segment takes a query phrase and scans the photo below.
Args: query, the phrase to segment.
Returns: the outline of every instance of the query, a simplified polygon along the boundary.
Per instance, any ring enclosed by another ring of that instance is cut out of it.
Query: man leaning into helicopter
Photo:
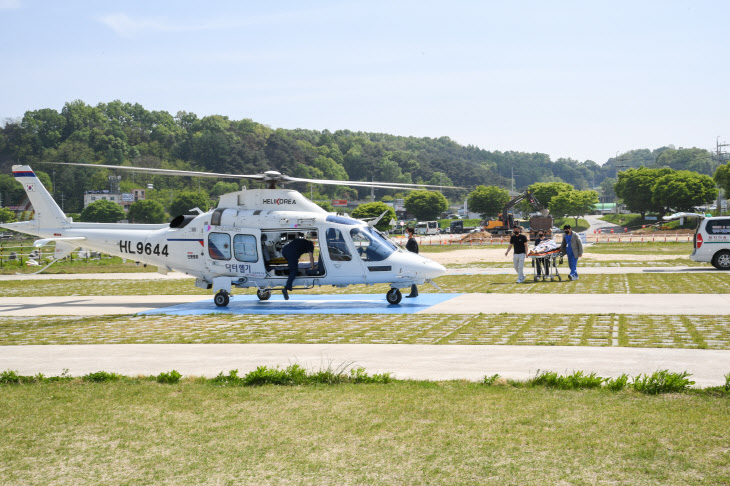
[[[286,259],[288,263],[288,278],[285,287],[282,292],[285,300],[289,300],[288,291],[294,290],[292,284],[298,273],[300,257],[306,253],[309,253],[310,263],[310,268],[315,269],[314,254],[314,245],[311,241],[301,237],[297,237],[286,245],[282,250],[282,254]]]

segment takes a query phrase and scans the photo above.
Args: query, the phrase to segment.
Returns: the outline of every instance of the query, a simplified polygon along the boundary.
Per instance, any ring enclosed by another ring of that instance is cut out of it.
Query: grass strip
[[[618,345],[626,347],[645,347],[730,349],[730,316],[610,315],[550,314],[545,315],[517,314],[442,315],[434,314],[404,315],[344,315],[310,315],[109,316],[79,318],[74,316],[0,317],[0,345],[137,344],[239,343],[344,344],[415,344],[488,345],[512,344],[521,345],[612,346],[614,322],[618,322]]]

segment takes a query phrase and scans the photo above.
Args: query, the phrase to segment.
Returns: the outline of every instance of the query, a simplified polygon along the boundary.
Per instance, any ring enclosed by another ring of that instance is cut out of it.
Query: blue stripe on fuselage
[[[23,172],[13,172],[13,174],[16,178],[21,177],[36,177],[36,175],[31,171],[27,171]]]

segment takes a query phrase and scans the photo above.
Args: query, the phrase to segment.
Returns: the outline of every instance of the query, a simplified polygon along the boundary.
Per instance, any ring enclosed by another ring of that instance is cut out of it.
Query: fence
[[[659,242],[675,242],[684,243],[693,241],[694,234],[655,234],[639,235],[628,233],[623,233],[619,234],[586,234],[586,243],[636,243]],[[445,235],[441,237],[426,236],[416,237],[419,246],[461,246],[465,247],[476,246],[483,246],[502,245],[509,244],[510,236],[490,237],[485,237],[481,238],[472,236],[467,240],[460,238],[449,237]],[[562,235],[555,235],[554,239],[560,243],[562,240]]]
[[[30,260],[40,263],[45,259],[50,262],[54,257],[54,247],[48,245],[37,248],[31,243],[25,244],[21,243],[16,246],[0,246],[0,268],[4,268],[4,266],[11,262],[19,262],[20,266],[26,263]],[[93,251],[79,249],[71,253],[62,260],[80,260],[87,261],[114,258],[112,256]]]

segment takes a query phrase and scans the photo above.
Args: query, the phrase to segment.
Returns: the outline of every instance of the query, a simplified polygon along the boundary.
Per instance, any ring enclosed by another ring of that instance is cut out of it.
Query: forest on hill
[[[0,130],[0,196],[5,206],[22,196],[22,189],[13,185],[10,165],[27,164],[52,176],[54,198],[62,194],[66,212],[81,212],[84,191],[109,189],[109,171],[76,167],[44,165],[44,161],[96,163],[242,174],[257,174],[267,170],[276,170],[291,176],[343,180],[367,180],[422,183],[473,188],[479,185],[493,185],[520,190],[536,182],[564,181],[579,189],[593,188],[616,177],[617,170],[632,167],[667,167],[712,175],[718,164],[704,148],[676,149],[671,146],[630,151],[601,165],[591,160],[579,161],[564,157],[553,161],[547,154],[491,151],[474,146],[463,146],[446,137],[422,138],[342,130],[274,129],[249,119],[234,120],[218,115],[202,116],[182,111],[173,116],[165,111],[149,111],[139,104],[114,101],[93,106],[78,100],[65,103],[61,111],[45,108],[26,112],[21,120],[6,120]],[[151,196],[159,199],[183,190],[203,191],[214,195],[216,180],[154,176],[120,172],[122,192],[153,183]],[[369,192],[338,186],[297,187],[321,198],[364,199]],[[450,191],[445,195],[454,201],[463,200],[468,191]],[[377,191],[378,196],[395,196],[392,191]],[[241,181],[245,186],[256,186],[249,181]]]

